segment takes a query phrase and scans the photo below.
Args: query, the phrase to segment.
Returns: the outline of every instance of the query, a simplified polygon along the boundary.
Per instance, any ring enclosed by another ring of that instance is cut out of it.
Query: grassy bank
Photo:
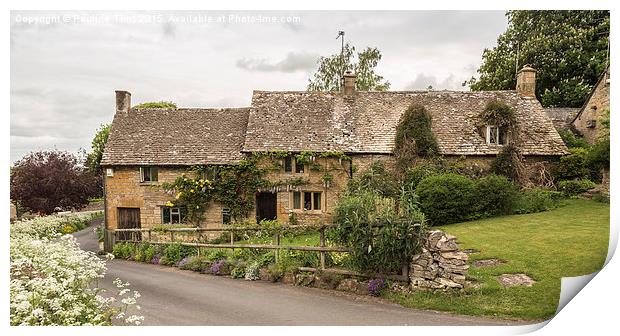
[[[554,210],[535,214],[507,216],[456,224],[446,225],[438,228],[457,236],[462,249],[475,249],[481,251],[470,255],[470,260],[495,258],[507,261],[504,265],[482,268],[471,268],[469,275],[481,284],[479,289],[472,288],[459,292],[415,292],[407,295],[392,293],[387,294],[388,298],[409,307],[439,310],[471,315],[482,315],[521,319],[544,319],[552,317],[557,308],[560,292],[560,278],[565,277],[577,276],[595,272],[602,267],[607,253],[609,233],[609,205],[592,201],[575,199],[567,201],[567,205]],[[495,278],[502,273],[525,273],[537,282],[531,287],[518,287],[503,288]]]

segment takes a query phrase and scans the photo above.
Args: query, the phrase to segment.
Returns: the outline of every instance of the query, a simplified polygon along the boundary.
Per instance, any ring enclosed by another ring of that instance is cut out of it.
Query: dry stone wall
[[[460,251],[456,243],[456,237],[439,230],[435,230],[429,232],[425,245],[421,253],[414,256],[411,262],[409,276],[412,289],[439,289],[462,288],[465,286],[467,272],[469,268],[468,261],[469,256],[466,252]]]

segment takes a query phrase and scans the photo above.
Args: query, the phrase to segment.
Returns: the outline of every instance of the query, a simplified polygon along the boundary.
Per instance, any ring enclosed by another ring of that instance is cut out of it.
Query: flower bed
[[[127,323],[139,325],[143,319],[142,315],[128,314],[132,306],[138,308],[136,300],[140,295],[137,291],[130,292],[129,283],[124,283],[118,279],[115,282],[118,292],[116,296],[103,294],[103,290],[96,287],[97,280],[103,277],[106,270],[105,261],[97,257],[95,253],[81,250],[72,235],[62,235],[70,228],[84,228],[89,221],[90,216],[48,216],[12,223],[10,233],[10,325],[110,325],[114,319]]]

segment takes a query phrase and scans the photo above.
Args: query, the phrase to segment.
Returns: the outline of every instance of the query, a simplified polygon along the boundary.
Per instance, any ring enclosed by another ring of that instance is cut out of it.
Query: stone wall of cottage
[[[259,162],[262,167],[268,169],[267,179],[281,185],[265,192],[277,192],[277,220],[282,223],[290,223],[291,215],[294,213],[298,223],[305,225],[313,225],[332,222],[334,210],[340,198],[346,190],[351,174],[355,176],[365,171],[376,161],[383,161],[388,169],[393,168],[395,163],[393,155],[369,154],[353,154],[350,161],[340,159],[336,157],[323,158],[319,157],[314,158],[314,162],[319,165],[322,169],[312,169],[310,164],[306,164],[303,173],[296,173],[294,167],[292,172],[285,172],[283,158],[265,158]],[[293,209],[293,192],[321,192],[322,205],[320,210]],[[289,185],[285,182],[294,180],[300,178],[304,179],[306,183],[299,185]],[[327,172],[334,178],[329,183],[325,183],[322,178]]]
[[[279,185],[263,192],[277,192],[277,220],[282,223],[290,223],[292,213],[296,217],[298,224],[311,225],[326,223],[331,223],[334,210],[340,197],[346,189],[349,178],[350,162],[334,157],[321,158],[316,156],[313,162],[321,168],[311,168],[312,164],[306,164],[302,173],[295,172],[295,162],[291,172],[286,172],[284,166],[284,158],[266,158],[260,161],[261,167],[269,169],[265,178]],[[302,204],[302,209],[294,209],[293,204],[293,192],[321,192],[321,210],[304,210]],[[332,181],[324,182],[323,177],[327,172],[332,176]],[[305,183],[296,185],[292,181],[302,178]]]
[[[387,169],[394,169],[395,165],[395,159],[393,155],[381,154],[357,154],[351,156],[354,169],[353,175],[362,173],[365,171],[376,162],[383,162]]]
[[[113,167],[113,177],[105,176],[105,195],[106,199],[105,210],[106,227],[109,229],[117,229],[117,208],[139,208],[141,227],[146,228],[162,224],[162,207],[166,202],[171,200],[171,196],[165,193],[161,188],[161,184],[165,182],[172,183],[179,176],[186,172],[185,168],[180,167],[176,168],[158,167],[158,182],[140,182],[140,170],[138,166],[120,167]],[[207,208],[205,215],[205,219],[200,225],[201,227],[214,228],[218,228],[222,226],[222,206],[216,202],[212,202]]]
[[[316,162],[321,166],[323,170],[312,170],[307,164],[303,173],[284,172],[284,159],[263,159],[260,164],[270,169],[266,178],[273,182],[278,182],[279,186],[262,192],[277,192],[277,221],[290,224],[291,214],[294,213],[298,223],[305,225],[313,225],[332,222],[334,210],[340,198],[345,192],[352,171],[354,176],[362,173],[377,161],[384,162],[388,169],[393,168],[395,161],[393,156],[376,154],[351,155],[352,161],[340,160],[334,157],[326,158],[315,158]],[[146,228],[162,224],[162,206],[172,198],[160,188],[163,182],[172,182],[186,171],[184,167],[158,167],[158,182],[140,182],[140,169],[136,166],[116,166],[112,177],[105,177],[106,215],[106,228],[111,229],[117,228],[117,208],[140,208],[141,227]],[[321,192],[321,210],[313,210],[293,209],[293,195],[295,191]],[[454,162],[461,160],[462,165],[473,172],[488,170],[494,156],[472,156],[468,157],[446,156],[445,158]],[[222,227],[222,206],[213,201],[207,208],[204,221],[200,223],[200,227],[215,228]],[[538,167],[549,169],[549,165],[558,157],[527,156],[525,165],[531,169],[532,178],[539,176]],[[285,182],[298,178],[304,179],[307,183],[300,185],[289,185]],[[334,178],[326,184],[321,177],[328,171]],[[255,222],[255,212],[251,212],[245,220],[251,222]]]
[[[580,116],[574,120],[573,124],[576,130],[591,144],[596,141],[602,128],[601,120],[605,118],[606,112],[610,107],[610,90],[609,75],[606,74],[594,91],[590,98],[586,103]]]

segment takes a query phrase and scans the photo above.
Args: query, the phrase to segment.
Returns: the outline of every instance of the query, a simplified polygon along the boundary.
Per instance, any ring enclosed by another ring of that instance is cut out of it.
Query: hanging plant
[[[324,187],[328,188],[330,187],[332,182],[334,178],[332,174],[328,173],[326,173],[320,177],[323,182]]]

